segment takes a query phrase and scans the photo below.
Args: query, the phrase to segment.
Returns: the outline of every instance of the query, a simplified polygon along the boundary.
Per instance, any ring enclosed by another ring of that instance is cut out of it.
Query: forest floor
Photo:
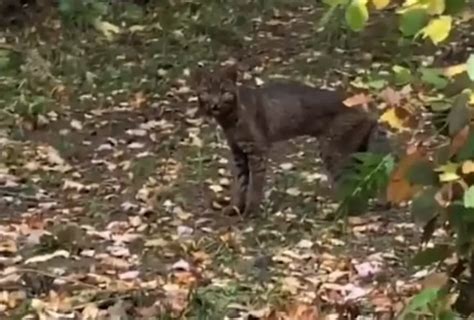
[[[227,15],[229,8],[211,10],[202,16],[205,21],[191,19],[190,8],[160,9],[145,14],[136,8],[133,16],[119,15],[114,22],[122,30],[108,39],[98,31],[69,29],[53,17],[45,17],[41,25],[14,28],[4,33],[6,43],[24,46],[11,52],[11,57],[19,56],[21,67],[12,76],[0,77],[5,113],[1,118],[0,187],[0,313],[11,319],[37,314],[64,319],[73,314],[83,319],[96,319],[109,314],[118,319],[221,319],[227,318],[276,319],[285,315],[292,319],[350,319],[362,315],[364,319],[390,319],[402,309],[408,298],[420,289],[429,270],[415,270],[408,261],[419,248],[420,230],[412,222],[407,208],[349,217],[347,227],[326,217],[336,206],[324,196],[324,176],[320,172],[314,141],[302,138],[274,146],[264,212],[257,218],[243,219],[222,216],[218,211],[228,198],[229,176],[226,146],[214,122],[196,116],[197,108],[188,75],[201,62],[205,66],[231,59],[243,59],[253,75],[265,81],[278,75],[326,86],[347,86],[349,80],[379,72],[390,63],[428,57],[425,49],[407,45],[393,53],[399,36],[388,37],[394,20],[384,18],[361,34],[335,34],[332,39],[317,31],[317,22],[325,8],[296,4],[254,9],[237,5],[230,10],[235,19],[221,25],[214,15]],[[25,49],[35,47],[40,55]]]

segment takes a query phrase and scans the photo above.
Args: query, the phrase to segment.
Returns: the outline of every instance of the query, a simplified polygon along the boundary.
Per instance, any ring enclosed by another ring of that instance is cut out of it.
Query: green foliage
[[[100,0],[59,0],[58,5],[58,9],[65,23],[76,25],[80,27],[92,26],[95,22],[98,18],[99,19],[108,12],[108,6],[106,1]]]
[[[447,296],[443,289],[437,288],[426,288],[413,297],[408,304],[397,318],[401,320],[407,320],[425,318],[440,320],[459,319],[459,317],[452,311],[446,308],[445,303]]]
[[[338,209],[338,215],[356,214],[362,212],[367,208],[370,199],[375,196],[386,187],[391,172],[394,166],[394,158],[391,154],[386,155],[370,153],[359,153],[354,155],[354,161],[344,171],[338,183],[338,195],[341,200],[341,203]]]
[[[447,245],[437,245],[431,248],[428,248],[418,253],[414,256],[412,260],[412,264],[418,266],[428,266],[432,264],[437,262],[442,261],[448,257],[452,254],[451,248]]]
[[[460,13],[463,9],[467,7],[467,2],[462,0],[449,1],[445,0],[430,1],[424,0],[415,0],[411,1],[406,1],[402,4],[397,4],[400,17],[399,28],[403,36],[410,37],[418,37],[429,38],[436,44],[446,39],[449,35],[452,25],[452,15]],[[325,3],[330,7],[329,11],[333,12],[336,7],[344,8],[346,24],[354,31],[358,32],[364,29],[370,16],[369,8],[372,7],[378,10],[382,10],[390,4],[390,0],[348,0],[344,1],[338,0],[326,0]],[[374,6],[369,6],[371,2]]]
[[[416,223],[424,227],[423,242],[430,241],[437,225],[443,225],[451,237],[450,241],[423,250],[413,257],[412,263],[421,267],[442,262],[453,254],[461,261],[469,261],[474,254],[474,165],[469,163],[474,161],[474,128],[471,123],[472,115],[471,105],[474,104],[474,55],[471,54],[464,65],[455,66],[450,70],[435,68],[426,64],[422,66],[411,65],[410,68],[396,65],[392,67],[393,74],[392,81],[397,86],[411,85],[415,87],[421,87],[430,98],[422,101],[430,105],[436,130],[434,139],[444,134],[443,141],[449,140],[450,144],[440,145],[435,148],[433,158],[420,155],[404,172],[406,184],[392,184],[397,187],[405,186],[407,196],[411,198],[411,213]],[[428,38],[435,46],[448,38],[457,22],[455,15],[461,13],[468,8],[469,1],[461,0],[416,0],[400,2],[381,0],[353,0],[351,1],[325,1],[333,12],[336,6],[345,11],[346,24],[353,31],[362,31],[367,24],[373,10],[380,10],[385,8],[391,3],[399,15],[398,26],[401,36],[418,40]],[[340,211],[345,213],[357,211],[350,207],[356,207],[360,210],[366,207],[369,195],[376,185],[381,186],[384,179],[376,179],[389,171],[383,170],[383,165],[377,167],[365,160],[346,174],[342,190]],[[421,315],[431,316],[435,319],[454,319],[454,314],[444,300],[446,295],[438,289],[425,289],[413,299],[402,315],[401,319],[414,319]],[[365,89],[381,90],[370,86],[365,82]]]
[[[360,0],[353,0],[347,7],[345,13],[345,18],[347,23],[351,29],[355,31],[359,31],[363,29],[368,19],[368,8],[364,5],[364,1]]]
[[[474,54],[470,54],[470,55],[467,61],[467,72],[469,76],[469,77],[473,82],[474,80]]]
[[[425,83],[430,85],[437,89],[442,89],[446,87],[448,83],[448,81],[444,76],[441,70],[434,68],[420,68],[419,71],[421,75],[421,80]]]
[[[463,199],[463,203],[466,208],[474,208],[474,186],[470,186],[466,192],[464,194]]]
[[[399,25],[400,30],[404,36],[409,37],[414,36],[422,29],[426,26],[429,20],[429,16],[426,10],[420,9],[411,9],[413,10],[408,10],[401,15]]]

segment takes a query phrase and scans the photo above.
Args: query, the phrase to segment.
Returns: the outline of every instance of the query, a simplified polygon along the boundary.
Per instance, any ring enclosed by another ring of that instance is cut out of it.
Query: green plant
[[[81,27],[86,27],[93,26],[97,20],[104,16],[108,11],[108,6],[106,2],[102,0],[59,0],[58,9],[65,23],[69,23]]]
[[[370,199],[377,195],[380,191],[384,189],[388,183],[390,174],[394,166],[394,159],[391,154],[385,155],[369,153],[359,153],[354,155],[354,161],[344,171],[338,183],[338,195],[341,202],[336,213],[338,217],[362,212],[367,208]]]

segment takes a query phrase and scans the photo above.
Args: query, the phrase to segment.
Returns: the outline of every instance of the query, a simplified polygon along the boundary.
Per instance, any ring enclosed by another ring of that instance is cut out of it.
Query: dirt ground
[[[304,306],[308,312],[317,312],[331,319],[390,319],[420,287],[420,280],[429,270],[415,270],[409,264],[409,257],[418,250],[420,230],[412,223],[406,208],[369,212],[365,215],[349,218],[347,227],[326,217],[336,208],[327,193],[317,157],[317,143],[303,138],[276,145],[268,178],[266,208],[259,218],[243,219],[222,216],[218,211],[228,199],[229,174],[226,147],[221,133],[213,122],[199,117],[188,75],[199,61],[205,65],[234,58],[253,68],[248,73],[265,81],[278,75],[324,86],[344,86],[360,72],[380,68],[391,59],[404,59],[405,47],[392,54],[394,40],[380,33],[380,24],[359,35],[345,33],[346,41],[333,40],[328,45],[326,33],[317,33],[317,23],[324,9],[312,4],[286,5],[277,10],[247,11],[245,7],[232,9],[239,19],[219,29],[215,26],[185,25],[187,16],[176,16],[174,22],[165,21],[166,11],[146,13],[137,24],[125,19],[124,32],[109,41],[95,31],[71,31],[55,28],[53,18],[37,29],[12,29],[4,34],[9,39],[45,42],[38,49],[55,80],[37,85],[31,73],[17,73],[13,85],[1,80],[8,90],[26,78],[31,88],[1,102],[30,106],[22,122],[5,117],[1,131],[0,170],[0,314],[9,319],[40,314],[63,319],[72,314],[81,319],[108,314],[118,319],[225,319],[269,319],[272,311]],[[43,92],[50,92],[54,102],[37,102]],[[200,26],[212,37],[209,41],[198,31]],[[420,48],[405,48],[421,55]],[[38,104],[41,111],[32,110]]]

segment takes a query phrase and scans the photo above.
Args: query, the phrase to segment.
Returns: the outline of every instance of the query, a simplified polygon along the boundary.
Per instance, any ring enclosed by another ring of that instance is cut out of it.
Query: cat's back
[[[334,90],[317,88],[301,83],[293,81],[273,81],[259,88],[261,93],[268,101],[278,101],[287,105],[295,105],[295,102],[302,107],[309,106],[315,107],[316,106],[320,109],[326,111],[336,111],[340,108],[344,108],[345,107],[343,103],[345,97],[342,92]]]

